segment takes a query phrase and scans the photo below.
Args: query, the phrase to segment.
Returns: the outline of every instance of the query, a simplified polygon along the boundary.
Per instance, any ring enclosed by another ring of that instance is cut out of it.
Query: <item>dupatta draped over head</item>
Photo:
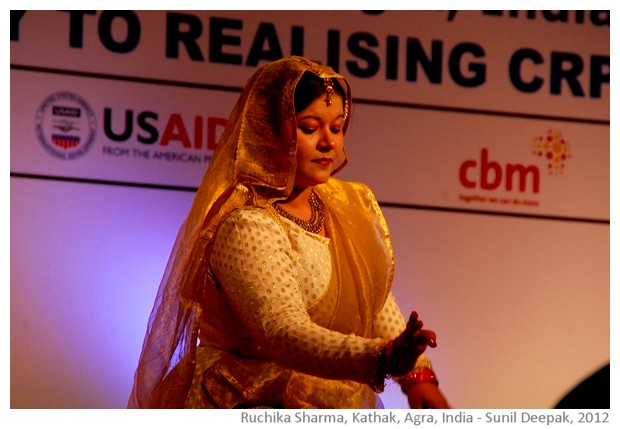
[[[304,73],[308,72],[323,78],[336,80],[345,92],[345,118],[343,133],[349,125],[352,102],[350,86],[345,78],[331,69],[302,57],[288,57],[262,66],[247,81],[239,98],[231,113],[207,171],[197,192],[189,213],[178,234],[151,313],[128,407],[143,408],[168,406],[182,407],[184,398],[191,385],[195,364],[201,314],[205,304],[206,290],[215,287],[215,280],[209,268],[212,240],[222,220],[235,209],[248,206],[266,207],[278,200],[286,199],[291,192],[295,181],[297,148],[294,97],[297,84]],[[392,275],[391,266],[393,262],[387,231],[381,216],[380,225],[370,227],[376,229],[371,235],[384,241],[385,252],[383,256],[385,278],[379,280],[386,285],[373,291],[381,304],[387,295]],[[175,382],[167,387],[167,397],[177,397],[179,402],[162,405],[159,387],[168,375],[174,375]],[[333,172],[340,170],[348,162],[345,155]],[[369,313],[375,313],[381,308],[370,304]],[[328,198],[333,192],[326,188],[322,199]],[[346,200],[337,203],[346,206]],[[184,365],[176,365],[183,360]]]

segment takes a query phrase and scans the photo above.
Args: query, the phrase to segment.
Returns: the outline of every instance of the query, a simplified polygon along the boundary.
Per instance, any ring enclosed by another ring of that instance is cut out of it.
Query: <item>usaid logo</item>
[[[91,108],[82,97],[70,92],[63,91],[55,93],[45,99],[38,109],[35,118],[35,132],[40,142],[49,154],[57,158],[68,160],[72,160],[82,156],[90,149],[94,142],[96,133],[96,118]]]

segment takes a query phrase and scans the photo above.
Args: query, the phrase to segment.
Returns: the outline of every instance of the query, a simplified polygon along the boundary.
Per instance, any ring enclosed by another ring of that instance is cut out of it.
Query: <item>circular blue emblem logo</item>
[[[37,111],[35,129],[37,137],[48,153],[57,158],[65,160],[71,160],[81,157],[90,149],[94,142],[96,133],[96,118],[91,108],[82,97],[70,92],[62,91],[53,94],[43,101]]]

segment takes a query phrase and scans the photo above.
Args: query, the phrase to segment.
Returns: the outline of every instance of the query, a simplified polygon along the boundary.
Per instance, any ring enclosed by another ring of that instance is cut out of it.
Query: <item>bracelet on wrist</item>
[[[435,384],[437,387],[439,384],[436,375],[433,370],[429,368],[424,367],[422,368],[416,368],[398,379],[398,381],[401,386],[402,393],[408,394],[409,390],[415,385],[429,382]]]
[[[391,378],[391,374],[389,373],[387,361],[392,352],[391,349],[391,341],[387,341],[379,346],[379,353],[377,361],[376,374],[376,378],[370,386],[376,393],[380,393],[384,391],[385,385],[385,380]]]

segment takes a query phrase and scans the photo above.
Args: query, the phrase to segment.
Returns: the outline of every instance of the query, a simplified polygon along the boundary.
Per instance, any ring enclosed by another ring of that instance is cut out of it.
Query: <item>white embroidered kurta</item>
[[[377,376],[377,347],[387,339],[396,337],[405,328],[405,321],[391,293],[373,323],[373,339],[339,333],[317,325],[311,320],[308,312],[328,289],[332,269],[329,238],[308,232],[289,220],[261,209],[236,210],[224,220],[217,233],[210,262],[217,281],[235,313],[248,332],[238,333],[241,337],[249,334],[254,341],[255,350],[245,346],[245,353],[271,359],[284,366],[302,372],[330,379],[347,379],[370,384]],[[209,359],[203,362],[199,358],[196,381],[209,364]]]

